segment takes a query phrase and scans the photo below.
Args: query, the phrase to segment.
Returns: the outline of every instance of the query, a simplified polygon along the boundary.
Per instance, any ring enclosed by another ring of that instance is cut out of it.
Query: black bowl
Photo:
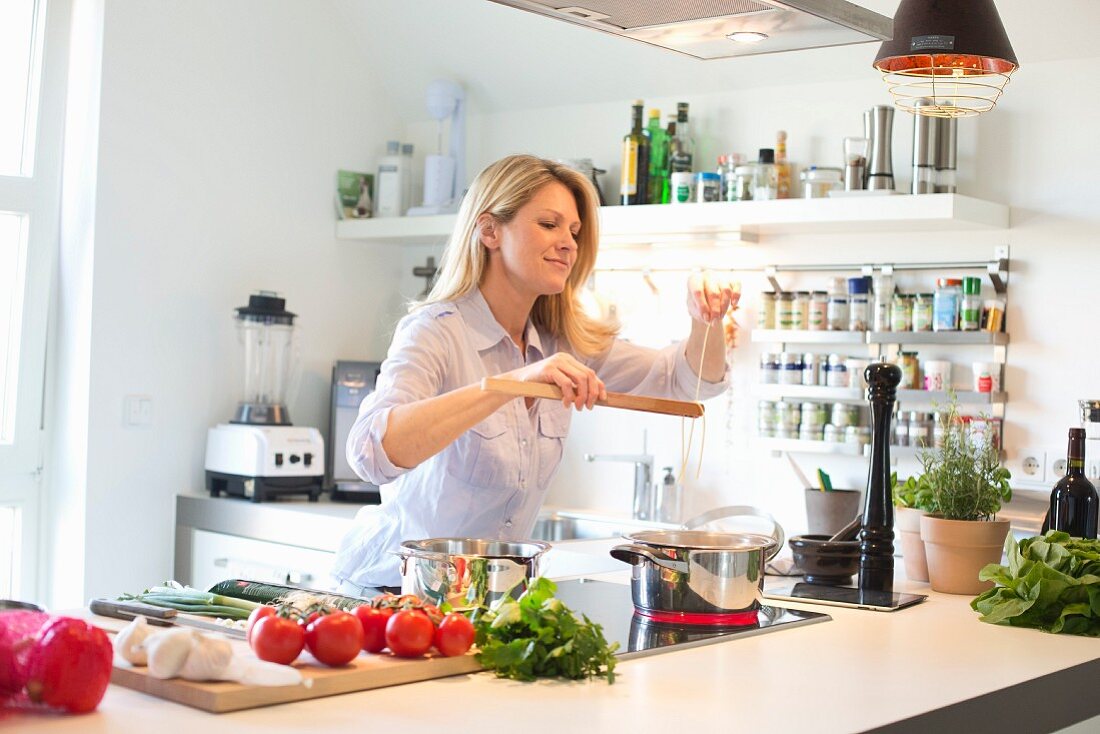
[[[829,536],[808,534],[790,537],[788,543],[792,551],[795,569],[802,573],[807,584],[842,585],[850,583],[853,576],[859,569],[860,544],[858,540],[829,542]]]

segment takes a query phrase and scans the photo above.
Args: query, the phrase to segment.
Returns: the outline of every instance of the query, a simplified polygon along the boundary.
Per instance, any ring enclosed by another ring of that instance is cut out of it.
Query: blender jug
[[[286,396],[291,370],[293,339],[293,321],[296,315],[285,310],[285,300],[271,292],[261,291],[250,297],[248,306],[237,308],[236,323],[239,341],[243,349],[243,393],[231,423],[269,425],[291,425],[286,405]]]

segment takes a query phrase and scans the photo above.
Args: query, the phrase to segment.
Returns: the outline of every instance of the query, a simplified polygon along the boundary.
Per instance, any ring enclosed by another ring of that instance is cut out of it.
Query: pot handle
[[[771,522],[773,526],[770,536],[776,540],[775,548],[768,552],[766,559],[770,561],[780,552],[784,545],[786,539],[784,530],[771,514],[752,506],[726,506],[713,509],[691,518],[683,523],[683,528],[688,530],[697,529],[717,520],[739,516],[753,516],[762,518]]]
[[[645,559],[667,570],[682,573],[688,573],[689,568],[687,563],[682,561],[676,561],[656,555],[646,546],[632,544],[625,544],[612,547],[609,554],[616,559],[632,565],[638,565],[640,559]]]

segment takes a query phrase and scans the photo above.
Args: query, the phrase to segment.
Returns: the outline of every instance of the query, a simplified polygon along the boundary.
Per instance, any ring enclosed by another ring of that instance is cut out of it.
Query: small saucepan
[[[639,614],[655,621],[679,624],[703,624],[734,625],[755,623],[762,596],[765,564],[781,550],[784,540],[782,528],[767,514],[752,508],[739,507],[723,514],[757,515],[770,520],[774,528],[770,535],[693,529],[637,532],[625,537],[630,543],[614,547],[610,554],[617,559],[633,565],[631,587],[634,606]],[[718,518],[713,511],[684,524],[698,526]]]

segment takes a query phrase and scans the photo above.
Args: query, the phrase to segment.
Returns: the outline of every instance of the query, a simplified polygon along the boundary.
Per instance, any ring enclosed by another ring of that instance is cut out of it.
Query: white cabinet
[[[328,552],[202,530],[191,529],[190,586],[204,590],[223,580],[237,578],[269,583],[292,585],[325,590],[331,586],[330,573],[335,554]]]

